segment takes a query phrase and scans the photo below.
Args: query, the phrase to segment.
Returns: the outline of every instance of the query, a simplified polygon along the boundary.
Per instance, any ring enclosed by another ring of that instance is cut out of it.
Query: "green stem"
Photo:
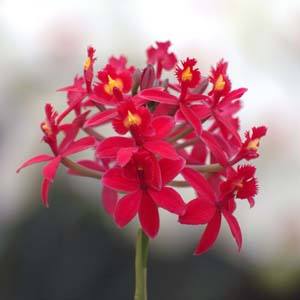
[[[168,140],[169,143],[173,143],[180,139],[184,137],[188,134],[191,133],[194,129],[191,127],[190,127],[186,129],[174,137],[169,139]]]
[[[135,293],[134,300],[147,300],[147,265],[148,251],[149,239],[148,237],[141,228],[138,231],[136,243],[136,247],[135,268],[135,281],[136,279]]]
[[[82,176],[89,177],[93,178],[100,179],[102,178],[102,174],[100,172],[90,169],[79,164],[66,157],[64,157],[61,159],[61,163],[68,168],[69,168],[75,171]]]

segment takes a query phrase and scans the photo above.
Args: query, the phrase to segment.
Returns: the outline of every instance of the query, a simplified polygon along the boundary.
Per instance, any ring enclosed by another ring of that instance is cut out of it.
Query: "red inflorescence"
[[[159,230],[159,207],[178,216],[179,224],[207,225],[194,253],[201,254],[208,250],[216,240],[220,229],[222,216],[224,217],[240,250],[242,243],[242,236],[239,224],[234,214],[238,203],[245,198],[253,208],[258,188],[258,183],[255,173],[256,169],[253,165],[240,163],[244,160],[251,160],[257,158],[261,138],[266,135],[267,130],[265,126],[255,127],[245,133],[245,141],[240,137],[237,113],[241,107],[241,98],[248,89],[244,88],[232,89],[232,84],[227,73],[228,63],[222,59],[213,67],[207,77],[203,77],[196,65],[198,61],[194,58],[187,58],[176,66],[177,59],[174,53],[169,52],[170,42],[156,42],[156,47],[148,47],[147,52],[147,66],[141,71],[133,66],[127,67],[127,58],[123,55],[118,58],[112,56],[104,67],[98,71],[96,81],[94,79],[95,49],[89,46],[82,76],[75,76],[74,83],[59,90],[67,93],[67,108],[60,114],[49,104],[45,105],[45,120],[41,124],[41,129],[44,134],[42,140],[49,145],[52,155],[40,154],[24,162],[17,171],[34,163],[47,162],[42,170],[43,180],[41,193],[44,204],[48,207],[48,191],[60,164],[66,165],[69,174],[92,177],[100,180],[102,184],[102,198],[104,209],[111,215],[118,226],[125,227],[137,214],[143,231],[151,238],[155,238]],[[68,156],[91,148],[94,152],[93,159],[87,159],[74,162]],[[195,197],[191,200],[184,200],[178,191],[173,187],[185,187],[190,186],[195,190]],[[172,83],[166,78],[162,78],[162,70],[175,72],[178,82]],[[116,135],[105,137],[100,127],[104,124],[110,124]],[[86,136],[78,138],[79,131],[85,132]],[[74,121],[66,121],[66,116],[69,120],[72,114]],[[176,178],[183,175],[184,181]]]

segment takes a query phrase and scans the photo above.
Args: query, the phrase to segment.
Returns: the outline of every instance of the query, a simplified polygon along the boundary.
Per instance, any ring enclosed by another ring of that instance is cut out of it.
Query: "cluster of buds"
[[[34,163],[47,162],[42,171],[43,177],[41,195],[44,204],[48,207],[48,192],[60,164],[66,166],[68,173],[79,176],[86,176],[98,179],[102,184],[102,200],[105,211],[110,214],[117,225],[124,228],[137,214],[141,226],[148,237],[153,238],[157,235],[160,227],[159,208],[164,209],[178,216],[179,224],[207,225],[193,254],[202,254],[214,244],[220,230],[222,215],[227,222],[239,249],[242,243],[242,237],[239,224],[234,214],[238,202],[247,200],[252,208],[258,188],[254,165],[240,163],[244,160],[248,161],[257,158],[260,140],[266,133],[266,126],[254,127],[241,138],[239,132],[239,119],[235,116],[241,107],[241,99],[247,88],[232,89],[232,85],[227,73],[228,62],[221,60],[211,70],[209,76],[205,77],[198,71],[196,58],[188,58],[178,63],[176,55],[169,50],[171,43],[167,42],[157,42],[155,47],[147,48],[147,65],[143,70],[127,65],[127,60],[124,56],[110,57],[108,62],[94,77],[95,50],[92,46],[88,48],[82,76],[76,76],[72,85],[59,89],[66,93],[67,107],[60,115],[50,103],[45,105],[46,118],[40,126],[44,135],[42,139],[50,147],[52,154],[40,154],[24,162],[17,171]],[[74,162],[69,156],[87,149],[93,149],[93,158]],[[195,199],[183,199],[176,187],[187,187],[192,187],[195,191]],[[106,137],[102,125],[110,123],[115,135]],[[162,77],[167,70],[173,72],[177,80],[172,83],[166,78]],[[79,132],[83,132],[87,136],[78,138]],[[67,121],[72,115],[73,121]]]

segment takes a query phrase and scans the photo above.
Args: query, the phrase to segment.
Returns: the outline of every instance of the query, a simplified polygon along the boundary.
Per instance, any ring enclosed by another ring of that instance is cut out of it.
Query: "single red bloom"
[[[151,129],[151,120],[152,116],[148,108],[143,106],[137,107],[133,101],[131,99],[121,102],[118,106],[118,116],[112,120],[112,124],[116,132],[120,134],[126,134],[129,130],[138,140],[140,135],[148,135],[152,133],[154,129]]]
[[[242,244],[242,237],[240,228],[238,222],[233,215],[235,207],[234,199],[230,198],[226,198],[224,199],[222,194],[217,195],[214,190],[205,178],[198,172],[189,168],[185,168],[181,173],[186,180],[196,190],[198,197],[190,201],[187,205],[185,214],[179,217],[179,222],[183,224],[199,225],[200,224],[207,224],[207,225],[199,242],[194,253],[196,255],[206,252],[214,243],[220,230],[222,214],[224,216],[230,228],[232,234],[236,241],[239,251]]]
[[[88,55],[84,65],[84,76],[86,84],[87,93],[89,93],[92,91],[91,84],[92,86],[93,74],[94,76],[93,67],[94,63],[96,60],[96,58],[94,58],[95,49],[93,47],[89,46],[87,50],[87,53]]]
[[[259,126],[261,127],[253,127],[252,129],[252,133],[251,135],[249,131],[246,131],[245,135],[246,139],[242,144],[240,150],[236,156],[232,159],[230,163],[233,164],[243,159],[250,160],[259,157],[258,148],[259,150],[260,140],[261,138],[266,135],[267,131],[267,127],[263,126]]]
[[[133,160],[123,168],[117,167],[108,170],[104,175],[102,181],[105,186],[118,191],[130,192],[121,198],[117,203],[114,214],[115,222],[121,227],[125,226],[138,214],[141,225],[146,234],[151,238],[155,237],[159,230],[159,220],[158,207],[164,208],[170,212],[181,216],[185,211],[185,204],[180,195],[174,189],[164,186],[170,181],[180,172],[184,165],[184,160],[181,159],[172,161],[167,159],[162,159],[158,162],[154,155],[146,151],[141,151],[133,155]]]
[[[98,78],[101,82],[96,83],[94,89],[95,95],[100,99],[94,98],[92,99],[104,104],[113,104],[117,103],[122,100],[122,93],[126,94],[131,90],[132,84],[132,72],[133,74],[132,68],[126,69],[120,69],[120,66],[115,67],[111,64],[107,64],[104,69],[98,72]]]
[[[222,96],[224,96],[230,92],[231,88],[231,82],[227,74],[227,71],[228,63],[221,59],[217,64],[216,68],[211,67],[211,74],[209,78],[209,80],[213,85],[212,90],[207,94],[209,95],[213,95],[214,97],[219,99]]]
[[[267,129],[265,126],[253,127],[252,130],[252,134],[251,136],[248,130],[245,134],[246,139],[242,146],[242,150],[245,154],[244,158],[248,160],[251,159],[259,157],[259,155],[257,152],[259,147],[260,141],[261,138],[266,135]]]
[[[41,195],[44,204],[48,207],[48,193],[50,185],[53,181],[60,162],[62,158],[94,146],[96,140],[92,137],[85,137],[75,141],[77,134],[84,121],[85,115],[78,116],[72,123],[61,126],[58,129],[56,122],[57,113],[55,112],[50,104],[45,104],[46,120],[41,124],[41,128],[44,133],[43,139],[51,148],[54,155],[43,154],[32,157],[23,163],[17,170],[17,172],[30,165],[37,163],[49,161],[42,169],[43,178]],[[57,142],[57,134],[62,131],[63,131],[65,135],[58,146]]]
[[[165,41],[167,42],[156,42],[157,48],[156,48],[152,46],[147,49],[147,63],[152,65],[157,64],[156,78],[158,79],[161,77],[161,73],[163,69],[167,70],[168,71],[173,69],[177,62],[177,58],[173,52],[169,53],[168,52],[169,47],[171,46],[171,42],[169,41]]]
[[[254,197],[257,193],[258,189],[258,184],[257,180],[254,176],[256,169],[254,166],[248,165],[239,165],[236,171],[232,168],[228,168],[227,173],[227,180],[220,185],[220,189],[221,193],[225,195],[225,194],[234,196],[240,199],[247,199],[251,207],[253,207],[255,203],[254,201]]]
[[[197,60],[193,58],[192,59],[188,58],[186,60],[181,62],[182,64],[182,68],[181,68],[177,65],[176,69],[175,74],[181,86],[185,86],[189,88],[193,88],[194,87],[199,83],[201,76],[200,72],[198,68],[194,69],[195,64],[196,66]]]
[[[58,114],[55,110],[54,112],[53,106],[51,104],[47,103],[45,106],[45,113],[46,117],[44,121],[40,124],[41,129],[44,134],[42,140],[48,144],[53,152],[56,153],[57,151],[57,135],[59,131],[58,128],[58,124],[57,120]]]

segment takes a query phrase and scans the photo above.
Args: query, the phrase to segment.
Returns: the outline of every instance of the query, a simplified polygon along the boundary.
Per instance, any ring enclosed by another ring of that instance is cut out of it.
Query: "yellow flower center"
[[[191,81],[193,76],[191,72],[190,67],[187,67],[182,73],[181,77],[182,81]]]
[[[42,130],[45,134],[50,135],[52,134],[52,130],[51,127],[47,121],[44,121],[41,126]]]
[[[91,60],[90,57],[87,57],[87,58],[84,64],[84,69],[86,72],[89,68],[91,64]]]
[[[214,85],[214,90],[217,91],[221,91],[223,90],[225,86],[225,82],[222,74],[220,74],[216,81]]]
[[[110,75],[108,75],[108,83],[104,85],[104,89],[107,94],[111,95],[113,94],[113,90],[115,87],[122,91],[123,87],[123,83],[122,80],[117,78],[118,79],[112,79]]]
[[[128,114],[124,121],[123,122],[124,126],[127,128],[128,128],[133,125],[137,125],[138,126],[140,125],[142,121],[141,117],[137,114],[132,114],[128,109]]]
[[[258,149],[259,144],[259,140],[258,138],[250,141],[249,140],[248,146],[247,144],[246,150],[252,150],[257,151]]]

